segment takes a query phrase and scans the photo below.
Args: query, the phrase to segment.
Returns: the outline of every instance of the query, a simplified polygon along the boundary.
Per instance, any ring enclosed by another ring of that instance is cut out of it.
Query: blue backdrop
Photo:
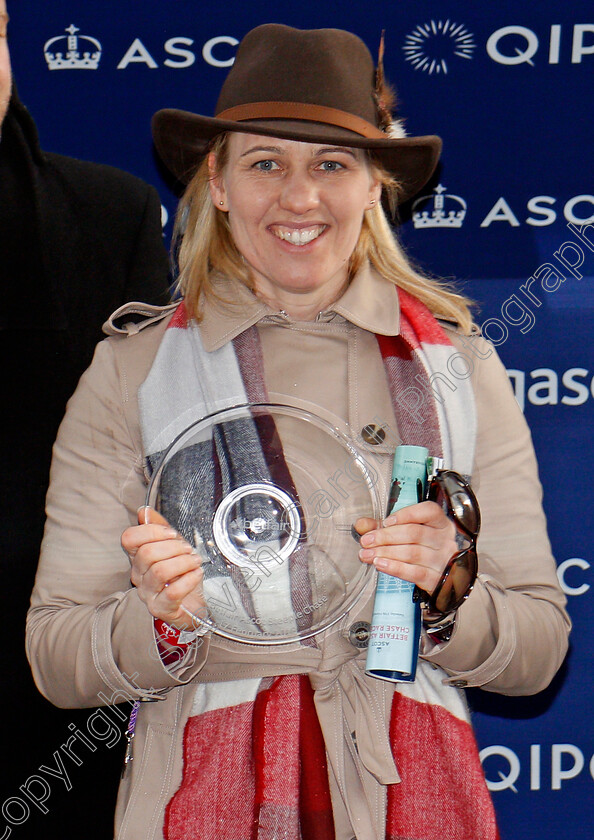
[[[551,537],[574,626],[570,657],[551,689],[533,698],[512,699],[475,692],[471,697],[486,777],[494,797],[504,840],[522,837],[552,840],[562,836],[576,840],[594,837],[593,626],[592,516],[588,465],[593,443],[594,365],[591,337],[594,324],[594,206],[592,104],[594,57],[594,10],[591,0],[477,3],[455,1],[380,0],[368,5],[308,0],[289,8],[264,0],[254,6],[234,0],[220,6],[188,0],[27,0],[9,0],[11,55],[19,92],[37,120],[44,149],[123,167],[157,186],[162,198],[165,236],[170,236],[176,200],[155,157],[149,133],[150,116],[160,107],[179,107],[209,115],[238,41],[256,24],[273,21],[305,28],[335,26],[357,32],[376,55],[381,29],[386,29],[386,74],[396,86],[409,134],[439,133],[444,139],[443,163],[420,204],[403,209],[401,234],[412,257],[435,274],[462,281],[467,292],[482,305],[479,321],[502,356],[533,432],[540,465]],[[85,68],[64,66],[69,47],[87,54]]]

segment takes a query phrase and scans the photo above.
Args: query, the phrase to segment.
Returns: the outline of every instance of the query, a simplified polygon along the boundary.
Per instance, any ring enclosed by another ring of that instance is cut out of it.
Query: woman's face
[[[373,179],[364,152],[358,149],[294,141],[233,132],[228,139],[228,161],[222,173],[211,181],[211,197],[218,208],[229,213],[230,226],[236,246],[253,271],[257,293],[270,304],[286,309],[293,303],[301,313],[310,306],[322,308],[333,302],[341,293],[347,281],[349,259],[357,243],[364,214],[380,197],[381,185]],[[216,171],[216,160],[213,155],[209,161],[212,172]]]

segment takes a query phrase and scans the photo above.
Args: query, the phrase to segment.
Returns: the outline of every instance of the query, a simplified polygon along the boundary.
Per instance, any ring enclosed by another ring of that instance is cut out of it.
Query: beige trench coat
[[[102,342],[70,403],[55,446],[43,549],[28,619],[28,653],[36,683],[46,697],[61,707],[86,707],[143,699],[134,741],[134,759],[122,782],[116,818],[118,840],[161,839],[164,809],[181,782],[183,729],[193,701],[193,680],[204,682],[309,672],[327,745],[343,726],[343,715],[356,726],[360,767],[354,766],[352,758],[329,753],[333,785],[340,781],[349,791],[349,801],[336,816],[338,840],[370,840],[383,834],[386,784],[397,780],[386,734],[393,686],[364,676],[365,651],[358,651],[349,641],[349,627],[359,619],[369,620],[373,594],[370,590],[351,615],[319,638],[319,649],[289,645],[261,648],[206,637],[173,674],[162,665],[155,644],[152,618],[129,581],[129,561],[120,548],[121,531],[136,521],[136,509],[145,502],[146,480],[136,397],[138,387],[147,375],[171,314],[166,311],[138,326],[108,327],[113,336]],[[484,518],[479,544],[480,575],[472,594],[459,611],[452,640],[437,647],[423,638],[423,659],[434,666],[434,675],[458,693],[467,685],[507,694],[532,694],[547,686],[566,654],[569,623],[548,542],[536,466],[529,433],[497,355],[479,335],[469,339],[446,325],[452,342],[473,359],[472,382],[477,404],[478,430],[473,479]],[[304,393],[326,413],[332,407],[356,428],[364,425],[366,404],[391,412],[381,360],[373,333],[398,331],[398,304],[394,288],[368,269],[357,276],[341,300],[317,324],[293,324],[269,310],[242,287],[232,290],[241,305],[230,311],[214,304],[208,308],[201,329],[205,347],[212,350],[255,322],[261,334],[267,383],[271,400],[290,400],[302,406]],[[310,371],[297,363],[304,342],[325,342],[319,348],[320,367]],[[344,386],[320,377],[320,369],[336,370],[343,360],[350,368]],[[388,447],[376,455],[385,474],[391,455]],[[287,373],[296,359],[295,384]],[[287,393],[286,380],[300,393]]]

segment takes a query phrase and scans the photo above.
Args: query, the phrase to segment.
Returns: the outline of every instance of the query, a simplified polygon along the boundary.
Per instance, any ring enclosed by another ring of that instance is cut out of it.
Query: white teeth
[[[300,246],[307,244],[315,239],[322,233],[326,226],[324,224],[305,229],[286,229],[274,228],[273,231],[277,237],[292,244]]]

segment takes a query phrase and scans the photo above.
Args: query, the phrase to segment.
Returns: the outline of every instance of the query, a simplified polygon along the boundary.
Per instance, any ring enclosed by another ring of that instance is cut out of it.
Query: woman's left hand
[[[400,509],[381,522],[370,518],[359,518],[354,527],[361,536],[359,556],[362,562],[373,565],[380,571],[415,584],[428,593],[432,593],[438,584],[449,561],[458,550],[455,526],[439,505],[429,500]]]

